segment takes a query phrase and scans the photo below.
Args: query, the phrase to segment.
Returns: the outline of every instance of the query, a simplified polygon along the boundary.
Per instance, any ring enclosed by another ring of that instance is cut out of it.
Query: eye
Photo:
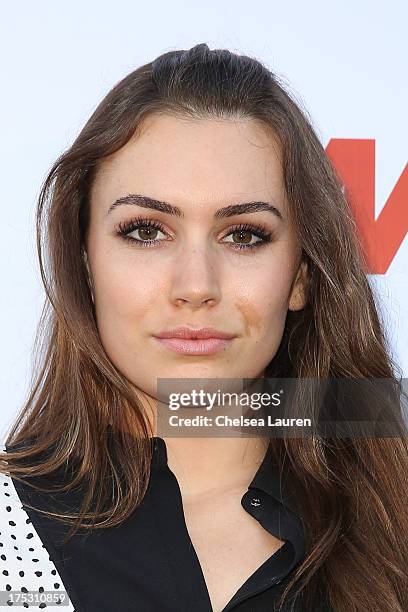
[[[158,232],[168,236],[160,222],[151,219],[143,218],[139,218],[128,221],[119,223],[115,232],[125,240],[142,247],[150,247],[166,241],[166,238],[162,239],[157,238]],[[263,226],[254,226],[250,224],[241,224],[230,228],[224,238],[231,236],[233,240],[226,240],[225,243],[234,250],[251,250],[268,244],[272,239],[272,233]],[[137,234],[132,236],[131,234]]]
[[[141,218],[119,223],[118,226],[117,233],[124,239],[138,244],[143,247],[147,247],[163,241],[156,238],[158,232],[165,233],[162,224],[154,220]],[[131,234],[136,233],[136,237],[131,236]]]
[[[242,224],[230,229],[229,233],[225,236],[232,236],[233,240],[227,242],[235,249],[247,249],[258,248],[270,242],[272,234],[264,226],[253,226],[249,224]],[[254,237],[256,238],[255,242],[252,241]],[[234,238],[235,238],[239,241],[235,242]]]

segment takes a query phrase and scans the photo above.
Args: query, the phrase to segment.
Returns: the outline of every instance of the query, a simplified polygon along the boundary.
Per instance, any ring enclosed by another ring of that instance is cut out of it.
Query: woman
[[[53,591],[46,607],[57,606],[58,590],[66,589],[72,611],[122,610],[155,611],[366,610],[408,610],[406,491],[408,468],[406,432],[400,412],[397,416],[397,435],[385,437],[285,436],[174,436],[163,434],[158,424],[167,407],[158,394],[158,379],[378,379],[396,380],[396,367],[388,353],[348,204],[340,182],[311,125],[274,75],[256,60],[200,44],[187,51],[171,51],[127,75],[101,102],[72,146],[56,161],[45,182],[38,203],[38,245],[42,277],[47,293],[43,359],[27,403],[7,438],[2,468],[8,553],[3,555],[2,591]],[[391,416],[392,403],[379,399],[382,415]],[[312,395],[303,396],[297,407],[314,406]],[[34,542],[27,552],[26,536]]]

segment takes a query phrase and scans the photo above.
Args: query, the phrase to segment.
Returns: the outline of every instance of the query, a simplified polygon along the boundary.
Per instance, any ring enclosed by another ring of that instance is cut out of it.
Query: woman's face
[[[89,271],[94,295],[97,324],[102,344],[110,360],[136,387],[155,398],[157,378],[259,378],[277,352],[282,336],[288,309],[297,310],[304,306],[303,283],[306,269],[300,263],[301,250],[291,224],[285,200],[279,147],[273,136],[254,120],[212,119],[187,120],[168,115],[154,115],[145,120],[141,132],[117,152],[104,160],[93,184],[90,200],[91,211],[87,246]],[[197,354],[175,351],[155,338],[158,333],[180,326],[198,328],[211,326],[234,337],[213,353]],[[248,210],[227,208],[253,202],[265,202],[272,209]],[[170,205],[159,210],[148,207],[149,199]],[[144,197],[145,206],[136,205],[136,195]],[[143,218],[138,227],[131,221]],[[249,225],[240,233],[239,224]],[[155,227],[146,227],[146,221],[153,222]],[[127,240],[120,232],[127,231]]]

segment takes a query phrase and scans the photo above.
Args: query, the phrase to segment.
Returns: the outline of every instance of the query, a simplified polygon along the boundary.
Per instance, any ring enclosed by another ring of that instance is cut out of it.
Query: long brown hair
[[[74,142],[54,163],[40,191],[37,213],[37,246],[46,298],[36,337],[37,358],[30,392],[5,442],[16,450],[1,454],[1,471],[20,479],[51,473],[75,457],[78,467],[71,486],[86,482],[83,504],[77,515],[64,515],[66,523],[103,529],[123,522],[142,500],[148,484],[152,448],[150,427],[134,386],[112,365],[100,342],[84,257],[89,215],[89,191],[101,161],[127,143],[146,117],[153,113],[168,113],[191,118],[228,117],[257,119],[277,136],[282,148],[285,191],[308,268],[307,304],[302,311],[288,312],[283,339],[267,373],[287,378],[385,378],[398,381],[399,367],[392,361],[380,320],[346,193],[306,114],[272,72],[254,58],[224,50],[211,50],[204,43],[190,49],[167,52],[125,76],[102,100]],[[335,612],[370,611],[404,611],[408,609],[408,533],[407,500],[408,459],[406,430],[401,423],[401,436],[340,439],[320,437],[276,438],[270,441],[280,465],[288,465],[301,509],[307,538],[307,557],[297,569],[286,591],[298,590],[305,611],[323,583]],[[34,461],[36,454],[52,449],[39,463]],[[109,439],[109,423],[119,434]]]

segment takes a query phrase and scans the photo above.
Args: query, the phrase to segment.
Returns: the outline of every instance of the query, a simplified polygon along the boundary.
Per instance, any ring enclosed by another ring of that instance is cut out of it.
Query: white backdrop
[[[100,100],[115,83],[136,67],[171,49],[187,48],[204,41],[212,48],[225,48],[257,57],[278,74],[308,111],[325,148],[331,139],[369,139],[375,141],[375,217],[379,216],[398,181],[401,188],[404,171],[405,190],[397,212],[401,226],[408,228],[408,201],[406,156],[408,99],[406,74],[408,5],[405,0],[360,0],[276,2],[269,0],[255,2],[208,0],[203,3],[183,0],[163,1],[144,4],[128,0],[72,0],[65,2],[15,0],[2,5],[0,36],[2,94],[0,98],[1,134],[1,302],[2,349],[0,358],[1,398],[0,434],[3,439],[26,395],[30,378],[31,352],[35,329],[44,297],[36,260],[34,224],[35,206],[41,183],[54,159],[70,144]],[[371,274],[370,280],[382,305],[382,315],[394,355],[408,378],[408,241],[406,237],[395,254],[385,274]]]

